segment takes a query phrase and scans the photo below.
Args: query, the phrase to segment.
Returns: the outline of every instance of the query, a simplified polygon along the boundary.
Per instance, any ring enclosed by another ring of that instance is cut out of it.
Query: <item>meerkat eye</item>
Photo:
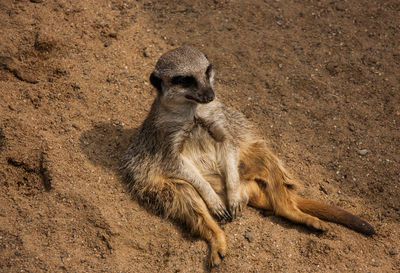
[[[206,74],[207,78],[210,78],[212,69],[212,64],[211,64],[207,67]]]
[[[171,83],[174,84],[178,85],[178,84],[186,87],[194,85],[196,82],[195,78],[191,76],[176,76],[171,79]]]

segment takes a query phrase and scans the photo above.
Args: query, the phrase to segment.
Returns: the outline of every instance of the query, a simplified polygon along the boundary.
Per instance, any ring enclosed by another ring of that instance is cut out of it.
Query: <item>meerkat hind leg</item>
[[[288,219],[294,222],[301,223],[320,231],[326,231],[329,229],[328,228],[325,222],[324,222],[318,218],[305,213],[298,209],[295,204],[294,205],[291,201],[281,206],[278,205],[274,210],[275,214],[279,215]]]
[[[276,157],[270,152],[265,143],[259,141],[251,144],[241,151],[240,162],[239,169],[242,183],[245,183],[249,199],[249,204],[260,209],[273,210],[275,214],[288,219],[294,222],[301,223],[319,230],[326,230],[326,224],[316,217],[310,215],[302,211],[297,207],[296,196],[292,188],[291,182],[286,172]]]
[[[193,234],[197,234],[209,243],[210,251],[210,266],[213,267],[219,265],[222,259],[227,254],[227,247],[225,234],[211,215],[205,203],[195,189],[189,184],[177,183],[174,192],[174,201],[168,212],[170,217],[178,220],[186,224]]]
[[[315,229],[324,231],[328,229],[325,223],[316,217],[310,215],[303,212],[296,207],[295,203],[291,201],[293,193],[289,192],[285,189],[281,189],[282,191],[278,193],[274,193],[268,192],[267,186],[259,179],[254,180],[250,180],[246,182],[246,188],[247,194],[249,198],[249,205],[259,209],[268,210],[273,210],[276,215],[286,218],[294,222],[304,224]]]

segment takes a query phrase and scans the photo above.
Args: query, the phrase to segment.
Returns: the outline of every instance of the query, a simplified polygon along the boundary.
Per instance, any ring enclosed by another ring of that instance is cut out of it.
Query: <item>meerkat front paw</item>
[[[232,219],[232,215],[231,214],[226,208],[222,201],[216,196],[215,196],[214,200],[207,202],[207,204],[212,214],[216,216],[220,219],[224,219],[228,221]]]
[[[211,208],[210,209],[213,215],[217,216],[220,219],[224,219],[228,221],[232,219],[232,215],[231,214],[226,208],[221,201],[218,205],[214,206]]]
[[[229,211],[232,216],[232,220],[236,219],[237,217],[241,216],[242,210],[245,204],[244,203],[240,195],[240,191],[232,193],[230,193],[228,191],[228,205]]]

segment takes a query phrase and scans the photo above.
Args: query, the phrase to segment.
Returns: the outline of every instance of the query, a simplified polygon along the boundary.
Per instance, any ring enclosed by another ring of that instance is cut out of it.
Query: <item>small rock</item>
[[[30,0],[30,2],[35,3],[41,3],[44,1],[42,0]]]
[[[398,254],[398,250],[394,247],[393,248],[389,250],[389,254],[393,256],[396,256]]]
[[[320,190],[327,195],[329,194],[326,188],[322,185],[320,185]]]
[[[151,57],[151,55],[148,48],[144,48],[142,52],[143,56],[147,58]]]
[[[325,67],[326,69],[330,74],[330,75],[334,76],[335,75],[339,73],[337,72],[339,72],[337,68],[338,68],[338,64],[333,62],[328,62],[330,63],[327,63]]]
[[[344,5],[343,4],[338,2],[339,3],[336,3],[335,7],[337,11],[345,11],[346,9]]]
[[[245,233],[244,235],[245,239],[247,239],[248,242],[252,242],[254,239],[254,235],[252,230],[248,229]]]
[[[78,125],[74,124],[70,125],[77,130],[80,130],[80,127]]]
[[[72,85],[71,83],[71,87],[72,87],[74,91],[76,91],[81,89],[79,85],[77,83],[73,83]]]
[[[364,149],[360,149],[362,150],[358,150],[358,154],[362,156],[366,155],[368,152],[368,150]]]

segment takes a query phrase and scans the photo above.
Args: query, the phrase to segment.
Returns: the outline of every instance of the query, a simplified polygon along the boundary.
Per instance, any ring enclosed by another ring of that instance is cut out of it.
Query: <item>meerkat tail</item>
[[[313,216],[320,218],[320,219],[336,223],[341,224],[349,228],[366,235],[371,235],[375,234],[375,230],[370,224],[356,216],[342,209],[322,203],[317,201],[309,200],[298,197],[297,196],[296,201],[297,205],[300,210]]]

